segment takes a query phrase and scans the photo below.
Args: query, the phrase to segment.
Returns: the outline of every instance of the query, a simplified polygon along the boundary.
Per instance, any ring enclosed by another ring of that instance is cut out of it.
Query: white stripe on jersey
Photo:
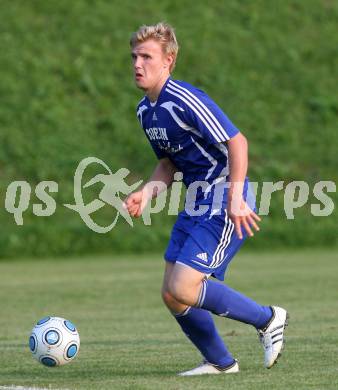
[[[203,103],[195,96],[188,90],[178,85],[179,84],[169,82],[167,86],[169,88],[170,88],[183,96],[192,103],[192,104],[208,123],[212,130],[208,127],[209,131],[213,134],[215,138],[222,138],[222,134],[217,127],[217,126],[210,116],[208,114],[207,109]]]
[[[141,105],[143,106],[140,106],[137,112],[137,116],[140,122],[140,123],[142,127],[142,115],[143,111],[144,111],[149,108],[145,105]]]
[[[184,111],[184,109],[175,103],[171,101],[167,101],[167,102],[161,104],[160,106],[166,109],[170,114],[177,124],[183,129],[187,131],[190,131],[202,139],[202,135],[199,131],[192,127],[188,125],[180,119],[174,111],[173,108],[174,107],[178,108],[180,111]]]
[[[228,150],[225,144],[221,143],[219,144],[215,144],[216,149],[217,147],[228,159]]]
[[[222,142],[223,140],[224,142],[224,136],[227,141],[229,137],[225,130],[222,126],[217,119],[204,103],[197,97],[186,88],[183,87],[176,83],[172,80],[170,80],[168,84],[171,87],[176,90],[181,91],[186,94],[187,98],[189,97],[187,95],[191,96],[190,100],[194,100],[196,103],[201,109],[209,123],[220,137]]]
[[[205,193],[208,193],[211,189],[213,186],[215,191],[216,191],[216,186],[222,184],[223,193],[225,188],[224,183],[226,183],[227,175],[226,176],[227,168],[228,167],[224,167],[217,178],[213,180],[205,190]]]
[[[146,98],[146,96],[142,97],[140,101],[139,101],[137,106],[139,106],[141,102],[143,102]]]
[[[203,115],[204,114],[200,112],[200,109],[194,102],[190,103],[184,96],[181,92],[174,92],[173,90],[169,89],[169,84],[165,90],[169,93],[179,98],[184,102],[188,105],[187,106],[191,108],[204,124],[210,132],[213,135],[217,142],[224,142],[224,139],[222,139],[217,135],[209,124],[206,120]]]
[[[228,176],[230,172],[229,167],[228,154],[228,150],[225,144],[221,143],[216,144],[214,146],[224,154],[227,159],[227,164],[224,169],[224,171],[222,171],[222,175]]]
[[[200,151],[204,157],[205,157],[209,160],[212,165],[209,169],[205,179],[206,180],[210,177],[217,166],[218,163],[216,159],[215,159],[208,153],[206,151],[200,144],[191,137],[192,142],[193,142]]]

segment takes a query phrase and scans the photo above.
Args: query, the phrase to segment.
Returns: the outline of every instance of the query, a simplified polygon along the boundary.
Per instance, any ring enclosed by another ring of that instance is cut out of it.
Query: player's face
[[[169,69],[170,65],[172,62],[172,56],[164,54],[160,43],[154,40],[150,39],[138,44],[132,50],[132,54],[134,77],[136,85],[147,93],[147,92],[158,91],[159,93],[164,83],[170,74]]]

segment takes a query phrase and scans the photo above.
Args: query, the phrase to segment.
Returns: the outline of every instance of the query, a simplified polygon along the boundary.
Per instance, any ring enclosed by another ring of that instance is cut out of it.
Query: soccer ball
[[[52,317],[48,316],[39,320],[32,330],[29,340],[29,346],[34,358],[44,365],[50,367],[52,367],[66,364],[73,360],[78,353],[80,345],[80,339],[76,328],[71,322],[63,318],[57,317]]]

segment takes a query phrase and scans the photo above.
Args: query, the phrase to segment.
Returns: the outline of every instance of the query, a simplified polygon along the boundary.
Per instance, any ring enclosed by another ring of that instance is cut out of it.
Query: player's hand
[[[123,202],[123,206],[128,212],[131,216],[136,218],[140,217],[142,213],[148,202],[149,198],[145,191],[141,190],[130,194]]]
[[[242,197],[235,199],[229,199],[228,205],[227,209],[229,218],[231,219],[235,226],[235,230],[239,239],[243,239],[242,226],[246,232],[250,237],[254,236],[253,229],[258,232],[260,229],[257,223],[262,220],[247,204]]]

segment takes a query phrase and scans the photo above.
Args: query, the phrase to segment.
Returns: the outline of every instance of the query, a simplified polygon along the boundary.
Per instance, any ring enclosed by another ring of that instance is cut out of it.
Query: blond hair
[[[177,41],[174,30],[173,26],[163,22],[161,22],[154,25],[142,25],[137,31],[132,34],[130,41],[130,46],[133,48],[138,44],[146,41],[150,39],[157,41],[161,44],[162,48],[164,54],[169,54],[173,56],[173,62],[170,67],[170,72],[172,72],[175,66],[179,47]]]

